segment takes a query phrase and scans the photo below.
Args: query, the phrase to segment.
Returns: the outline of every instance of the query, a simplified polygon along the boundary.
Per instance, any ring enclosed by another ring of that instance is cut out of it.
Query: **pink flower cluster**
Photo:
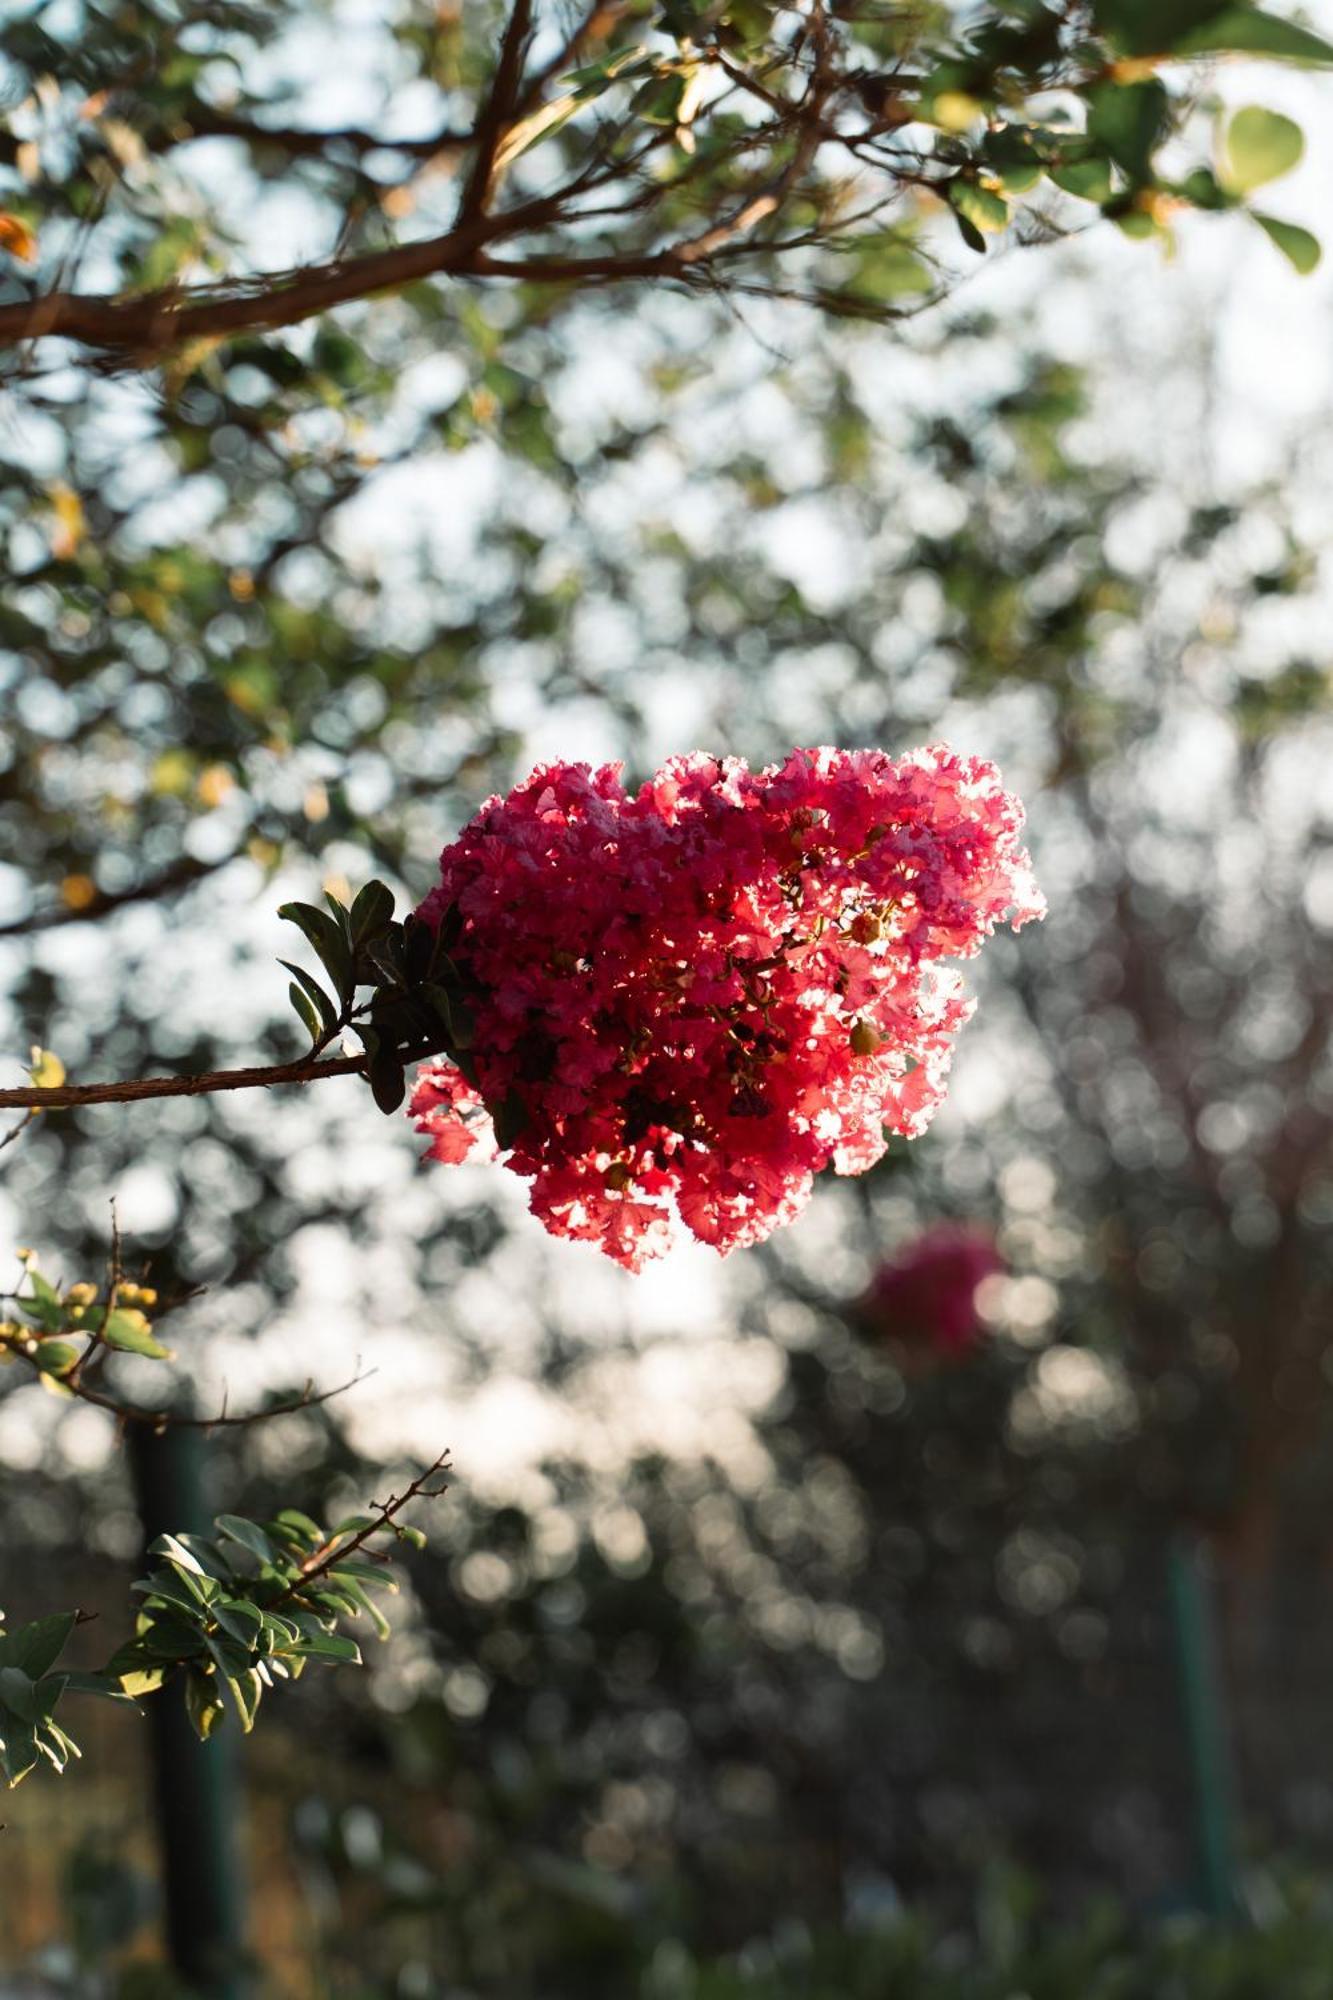
[[[947,1357],[960,1358],[981,1338],[983,1324],[978,1308],[978,1290],[984,1280],[1005,1270],[992,1237],[978,1228],[952,1223],[937,1223],[923,1232],[897,1256],[880,1267],[859,1307],[859,1316],[870,1331],[909,1343],[920,1343]]]
[[[437,927],[453,910],[451,958],[482,992],[470,1082],[446,1059],[422,1069],[410,1107],[436,1158],[451,1163],[496,1146],[488,1109],[501,1118],[510,1168],[532,1181],[531,1207],[551,1233],[590,1241],[633,1270],[687,1232],[723,1251],[762,1239],[802,1210],[816,1172],[861,1173],[883,1154],[887,1133],[919,1135],[941,1101],[954,1036],[971,1009],[945,959],[970,956],[1003,919],[1018,926],[1044,911],[1020,837],[1024,812],[990,765],[934,746],[894,760],[877,751],[799,750],[765,771],[699,754],[673,760],[631,797],[616,766],[549,765],[485,807],[441,856],[441,880],[417,913]]]

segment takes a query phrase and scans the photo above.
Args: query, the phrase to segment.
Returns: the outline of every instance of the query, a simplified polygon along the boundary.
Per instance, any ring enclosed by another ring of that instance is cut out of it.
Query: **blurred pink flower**
[[[799,1213],[821,1168],[859,1174],[881,1157],[888,1133],[919,1135],[942,1099],[954,1036],[971,1011],[955,972],[938,961],[971,956],[1002,920],[1017,927],[1045,910],[1020,838],[1024,812],[991,765],[934,746],[894,760],[876,751],[797,750],[782,764],[753,774],[740,759],[676,758],[630,797],[615,766],[549,765],[485,807],[441,856],[441,884],[421,904],[421,918],[457,929],[449,954],[480,992],[468,1080],[446,1059],[422,1069],[410,1111],[444,1162],[498,1150],[492,1116],[499,1118],[507,1165],[532,1182],[531,1207],[552,1233],[591,1241],[634,1270],[688,1232],[722,1251],[759,1240]]]
[[[1005,1267],[991,1236],[978,1227],[942,1222],[928,1228],[878,1270],[860,1305],[860,1317],[875,1333],[909,1343],[921,1343],[949,1357],[962,1356],[978,1342],[984,1330],[977,1303],[978,1290],[987,1278],[1002,1273]]]

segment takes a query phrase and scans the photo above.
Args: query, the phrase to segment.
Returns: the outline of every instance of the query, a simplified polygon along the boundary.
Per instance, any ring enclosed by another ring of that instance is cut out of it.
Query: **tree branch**
[[[365,1059],[357,1055],[326,1060],[309,1057],[283,1064],[185,1076],[39,1088],[32,1086],[0,1092],[0,1109],[54,1110],[157,1098],[194,1096],[232,1090],[317,1081],[326,1077],[360,1073]]]
[[[531,0],[514,0],[490,92],[477,125],[477,152],[460,205],[459,221],[462,225],[484,216],[497,174],[497,159],[504,134],[520,101],[523,69],[530,38],[532,10]]]
[[[223,338],[292,325],[347,302],[403,287],[425,276],[464,273],[493,226],[469,225],[436,237],[357,257],[304,266],[234,286],[171,287],[124,297],[56,291],[30,301],[0,307],[0,346],[55,336],[118,354],[138,365],[155,363],[163,352],[191,340]]]
[[[201,861],[189,856],[182,857],[158,874],[120,891],[95,893],[89,902],[78,907],[62,904],[41,910],[26,918],[0,925],[0,938],[19,937],[71,923],[96,920],[122,907],[144,901],[156,900],[205,878],[237,857],[241,849],[214,861]]]
[[[287,126],[271,126],[197,102],[189,106],[168,136],[175,145],[206,137],[234,138],[253,148],[271,146],[296,157],[322,157],[330,147],[342,147],[358,156],[377,151],[401,154],[420,161],[463,152],[475,142],[475,131],[445,129],[433,135],[409,139],[382,136],[357,127],[315,129]]]
[[[402,1495],[391,1495],[385,1503],[372,1503],[373,1517],[363,1528],[348,1536],[336,1536],[312,1553],[302,1564],[300,1577],[275,1604],[280,1604],[352,1556],[376,1535],[394,1526],[396,1518],[414,1498],[439,1498],[447,1489],[447,1480],[433,1487],[427,1483],[449,1467],[449,1454],[446,1450],[406,1488]],[[401,1540],[403,1531],[395,1529]]]
[[[48,1377],[75,1398],[112,1415],[119,1424],[141,1426],[160,1433],[168,1429],[184,1428],[208,1431],[218,1428],[240,1428],[320,1406],[360,1385],[376,1371],[368,1369],[325,1391],[316,1393],[310,1381],[299,1396],[265,1408],[230,1414],[224,1400],[221,1412],[200,1416],[170,1409],[153,1409],[126,1402],[85,1382],[79,1374]],[[25,1355],[39,1375],[47,1375],[36,1360]]]

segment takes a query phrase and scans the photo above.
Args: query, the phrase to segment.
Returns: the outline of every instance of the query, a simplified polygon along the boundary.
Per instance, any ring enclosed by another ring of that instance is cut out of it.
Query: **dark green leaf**
[[[185,1679],[185,1701],[188,1718],[200,1740],[207,1740],[223,1717],[223,1707],[213,1676],[190,1670]]]
[[[403,1102],[406,1094],[406,1082],[403,1066],[391,1050],[382,1050],[367,1066],[366,1074],[376,1105],[386,1116],[397,1111]]]
[[[321,1040],[321,1027],[315,1010],[306,994],[293,982],[289,987],[289,998],[293,1007],[309,1035],[313,1046],[317,1046]]]
[[[955,208],[954,213],[956,223],[965,244],[979,254],[985,254],[986,247],[985,238],[970,218],[960,210]]]
[[[292,974],[317,1009],[324,1034],[332,1035],[339,1026],[339,1014],[336,1005],[310,974],[293,963],[280,959],[279,963]]]
[[[20,1668],[13,1666],[2,1666],[0,1670],[0,1702],[23,1722],[32,1724],[41,1718],[43,1710],[35,1681]]]
[[[345,1004],[352,998],[355,988],[354,969],[351,947],[343,926],[328,913],[306,904],[290,903],[279,907],[279,917],[296,925],[303,933],[332,977],[340,998]]]
[[[349,928],[354,949],[383,932],[393,919],[394,901],[392,893],[385,884],[373,879],[359,891],[352,904],[349,916]]]
[[[279,1560],[277,1551],[263,1528],[251,1520],[231,1514],[217,1515],[214,1525],[220,1534],[236,1542],[253,1554],[264,1564],[273,1565]]]
[[[1095,157],[1066,163],[1049,169],[1049,177],[1056,186],[1072,196],[1101,204],[1109,199],[1112,191],[1112,178],[1109,163],[1103,158]]]
[[[1299,274],[1308,275],[1317,267],[1321,258],[1321,247],[1317,238],[1304,228],[1281,219],[1252,210],[1254,219],[1293,266]]]
[[[1303,65],[1320,66],[1333,63],[1333,43],[1306,29],[1254,6],[1234,5],[1213,12],[1204,22],[1172,41],[1171,52],[1177,55],[1200,55],[1230,53],[1266,56]]]
[[[1151,180],[1153,156],[1168,127],[1169,99],[1164,85],[1154,79],[1126,84],[1107,83],[1096,86],[1089,93],[1088,134],[1137,186]]]
[[[403,961],[407,979],[412,983],[420,982],[428,976],[436,950],[438,934],[431,925],[415,917],[409,917],[403,927]]]
[[[1120,53],[1134,56],[1161,55],[1175,50],[1183,37],[1215,19],[1219,13],[1219,0],[1094,0],[1093,17],[1097,28],[1105,33]]]
[[[362,1663],[362,1657],[359,1647],[354,1640],[339,1634],[319,1633],[299,1641],[293,1649],[300,1656],[358,1665]]]
[[[529,1115],[525,1104],[517,1092],[511,1090],[503,1100],[491,1112],[497,1145],[501,1151],[509,1149],[527,1124]]]
[[[43,1676],[54,1665],[77,1622],[76,1613],[54,1614],[32,1622],[0,1636],[0,1664],[17,1667],[34,1679]]]

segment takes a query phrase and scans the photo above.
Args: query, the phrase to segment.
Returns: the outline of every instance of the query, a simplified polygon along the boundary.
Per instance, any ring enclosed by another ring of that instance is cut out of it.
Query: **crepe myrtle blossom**
[[[942,1221],[931,1226],[878,1269],[858,1307],[857,1316],[868,1332],[913,1346],[922,1346],[945,1358],[960,1359],[978,1343],[985,1329],[977,1298],[983,1283],[1006,1269],[992,1236],[980,1227]]]
[[[449,1163],[496,1152],[531,1184],[531,1208],[553,1234],[589,1241],[633,1270],[689,1233],[723,1252],[761,1240],[802,1211],[820,1169],[857,1175],[881,1157],[889,1134],[920,1135],[942,1099],[954,1037],[972,1009],[948,960],[970,957],[1001,921],[1018,927],[1045,910],[1020,838],[1024,811],[990,764],[935,745],[895,759],[875,750],[800,749],[764,771],[701,753],[673,759],[631,796],[617,766],[543,765],[505,798],[492,798],[441,855],[441,879],[417,914],[447,934],[450,958],[476,992],[476,1041],[464,1059],[435,1061],[422,1069],[409,1107],[435,1158]]]

